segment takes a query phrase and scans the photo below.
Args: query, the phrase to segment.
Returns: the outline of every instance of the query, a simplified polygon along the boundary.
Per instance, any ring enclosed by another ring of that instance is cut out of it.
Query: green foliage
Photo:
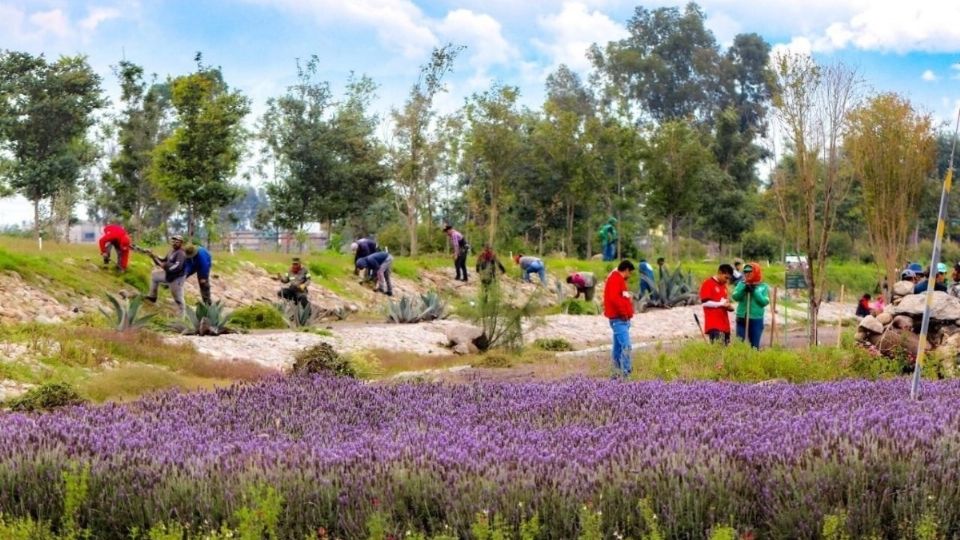
[[[533,316],[535,312],[537,295],[532,295],[524,300],[520,306],[513,306],[504,298],[498,281],[494,281],[489,285],[482,287],[480,294],[476,302],[476,309],[468,314],[469,318],[483,330],[482,336],[473,342],[482,352],[495,348],[501,347],[511,350],[519,350],[523,343],[523,329],[522,324],[524,320]]]
[[[447,317],[446,304],[435,290],[416,296],[404,296],[398,301],[390,300],[387,305],[387,322],[400,324],[425,322]]]
[[[642,540],[663,540],[663,535],[660,528],[658,517],[653,508],[652,502],[647,498],[639,500],[638,509],[647,532],[642,536]]]
[[[478,365],[485,368],[508,368],[513,366],[513,360],[510,355],[494,352],[487,352],[481,356]]]
[[[283,508],[283,497],[271,486],[256,483],[248,488],[245,499],[245,505],[234,513],[234,519],[238,522],[237,529],[237,539],[246,540],[279,539],[278,526]]]
[[[70,468],[61,473],[64,487],[63,512],[60,525],[62,538],[66,540],[85,539],[91,537],[91,533],[80,527],[79,520],[80,511],[88,496],[89,488],[89,477],[90,469],[89,465],[83,465],[73,464]]]
[[[850,540],[851,538],[846,528],[848,517],[846,510],[840,510],[836,512],[825,516],[824,517],[823,525],[821,531],[821,537],[825,540]]]
[[[138,318],[138,313],[143,301],[143,297],[138,295],[126,300],[126,305],[122,304],[117,298],[109,293],[105,293],[113,309],[112,315],[102,308],[100,310],[112,323],[117,331],[126,331],[142,327],[155,317],[156,314],[149,314]]]
[[[233,314],[225,309],[223,302],[219,300],[211,304],[197,303],[196,308],[186,307],[183,321],[177,321],[173,324],[174,329],[185,335],[216,336],[231,332],[227,325],[231,320]]]
[[[0,538],[7,540],[58,540],[58,536],[54,534],[49,523],[41,521],[34,521],[31,517],[13,518],[8,518],[0,513]]]
[[[315,373],[330,374],[338,376],[357,377],[357,372],[346,358],[339,354],[327,343],[320,343],[309,348],[299,351],[295,356],[292,371],[299,374]]]
[[[835,260],[842,261],[849,260],[854,254],[854,242],[848,233],[834,232],[829,236],[827,247],[827,252],[828,256]]]
[[[292,329],[301,330],[308,328],[316,321],[313,305],[309,303],[304,304],[294,301],[287,300],[274,305],[277,310],[281,311],[285,325]]]
[[[471,532],[474,538],[478,540],[507,540],[513,536],[511,529],[500,513],[493,514],[492,520],[489,512],[485,511],[476,513],[474,521],[470,527]]]
[[[915,536],[917,540],[941,540],[946,537],[940,531],[940,526],[936,514],[932,510],[924,513],[917,522],[914,529]]]
[[[387,540],[392,536],[389,532],[389,527],[388,516],[381,511],[378,510],[371,513],[366,519],[367,540]]]
[[[369,351],[354,351],[346,355],[346,362],[354,372],[356,377],[360,379],[374,379],[383,375],[385,371],[380,359],[373,353]]]
[[[15,412],[32,412],[45,411],[60,407],[78,405],[85,401],[71,384],[64,382],[48,382],[29,390],[20,396],[8,400],[5,405]]]
[[[741,245],[743,256],[748,259],[760,261],[767,261],[778,260],[781,247],[780,241],[773,234],[763,231],[754,231],[743,235]]]
[[[699,303],[698,289],[694,285],[692,272],[685,272],[679,267],[672,271],[664,267],[662,277],[655,280],[638,272],[638,278],[648,285],[654,292],[647,292],[638,300],[639,308],[641,312],[651,307],[668,308],[685,305],[693,305]]]
[[[580,508],[579,515],[579,529],[578,540],[603,540],[602,523],[602,514],[598,511],[593,510],[589,505],[584,505]]]
[[[709,540],[738,540],[737,530],[732,527],[723,525],[719,525],[712,528],[709,535]]]
[[[283,314],[274,304],[266,303],[257,303],[234,310],[231,317],[231,323],[240,328],[247,329],[281,329],[287,327],[287,322]]]
[[[572,351],[572,346],[566,339],[560,338],[541,338],[534,341],[534,346],[546,351]]]

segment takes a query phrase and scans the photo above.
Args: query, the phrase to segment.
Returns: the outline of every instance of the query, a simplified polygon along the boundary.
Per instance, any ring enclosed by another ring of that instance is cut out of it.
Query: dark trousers
[[[210,284],[209,275],[205,276],[201,276],[200,274],[197,274],[198,284],[202,299],[204,304],[209,305],[212,303],[211,296],[211,289]]]
[[[711,330],[707,332],[707,336],[709,337],[710,343],[714,343],[719,342],[724,345],[728,345],[730,341],[730,332],[723,332],[719,330]]]
[[[461,280],[466,282],[468,278],[466,263],[467,258],[467,254],[464,249],[455,259],[454,263],[456,272],[456,279]]]
[[[295,285],[281,289],[278,295],[285,300],[295,301],[302,306],[306,307],[309,303],[309,300],[306,291],[301,291]]]
[[[759,350],[764,327],[764,322],[762,318],[758,319],[749,319],[749,325],[744,318],[736,318],[736,334],[739,339],[744,341],[745,337],[749,338],[750,345],[754,348]],[[748,329],[750,334],[746,337],[745,333]]]

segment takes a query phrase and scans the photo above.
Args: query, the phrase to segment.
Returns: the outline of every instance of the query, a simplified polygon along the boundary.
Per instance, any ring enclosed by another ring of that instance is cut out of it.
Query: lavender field
[[[228,522],[251,484],[273,486],[284,500],[279,525],[282,538],[305,538],[321,528],[340,538],[366,537],[364,526],[372,512],[381,512],[397,530],[438,531],[448,527],[466,537],[477,512],[485,511],[515,525],[535,511],[541,521],[541,538],[577,538],[582,508],[597,512],[605,535],[639,538],[647,531],[637,507],[643,499],[651,504],[665,537],[700,538],[719,523],[766,538],[818,538],[825,515],[845,510],[850,534],[896,537],[920,514],[935,517],[942,531],[960,530],[960,382],[927,383],[924,402],[908,401],[906,381],[754,385],[723,383],[624,383],[584,380],[555,383],[479,383],[460,386],[429,384],[370,385],[343,378],[280,378],[208,393],[160,394],[133,403],[71,408],[44,415],[0,415],[0,513],[55,521],[63,508],[62,471],[74,464],[89,464],[89,491],[78,518],[98,538],[128,538],[129,530],[171,520],[201,528]]]

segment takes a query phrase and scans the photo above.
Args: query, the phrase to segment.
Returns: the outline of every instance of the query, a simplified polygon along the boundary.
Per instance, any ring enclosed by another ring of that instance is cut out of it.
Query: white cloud
[[[38,30],[40,34],[52,34],[58,37],[63,38],[68,37],[71,33],[70,23],[68,17],[59,9],[55,9],[48,11],[34,12],[28,16],[29,22]]]
[[[933,82],[939,79],[933,71],[928,69],[922,73],[921,77],[923,81]]]
[[[552,61],[552,68],[564,63],[576,71],[584,73],[592,67],[586,56],[586,52],[593,43],[605,44],[610,41],[622,39],[628,35],[627,30],[605,14],[596,10],[590,11],[586,5],[580,2],[569,1],[564,3],[560,12],[539,17],[538,24],[547,34],[546,39],[534,39],[533,44],[549,56]]]
[[[501,23],[489,15],[476,13],[465,9],[458,9],[448,13],[445,18],[435,26],[436,32],[446,41],[467,46],[466,53],[472,66],[482,72],[495,65],[505,65],[518,57],[518,51],[503,37]]]
[[[333,25],[349,22],[359,23],[373,28],[382,42],[388,46],[399,48],[407,58],[421,58],[437,43],[437,38],[428,26],[428,22],[419,8],[409,0],[246,0],[252,3],[277,7],[297,13],[304,13],[314,17],[320,24]]]
[[[108,7],[91,7],[88,11],[88,15],[79,22],[79,27],[87,32],[93,32],[100,24],[109,20],[118,18],[122,15],[119,9]]]

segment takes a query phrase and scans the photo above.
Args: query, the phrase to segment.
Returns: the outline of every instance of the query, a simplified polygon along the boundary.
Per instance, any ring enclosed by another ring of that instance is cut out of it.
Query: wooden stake
[[[778,288],[774,287],[773,293],[772,306],[772,320],[770,336],[769,344],[772,348],[774,346],[776,333],[777,327],[777,298]]]
[[[837,347],[841,346],[842,326],[842,322],[843,318],[842,314],[838,317],[837,326]],[[843,284],[841,284],[840,299],[841,308],[844,301],[844,297],[845,289]]]

